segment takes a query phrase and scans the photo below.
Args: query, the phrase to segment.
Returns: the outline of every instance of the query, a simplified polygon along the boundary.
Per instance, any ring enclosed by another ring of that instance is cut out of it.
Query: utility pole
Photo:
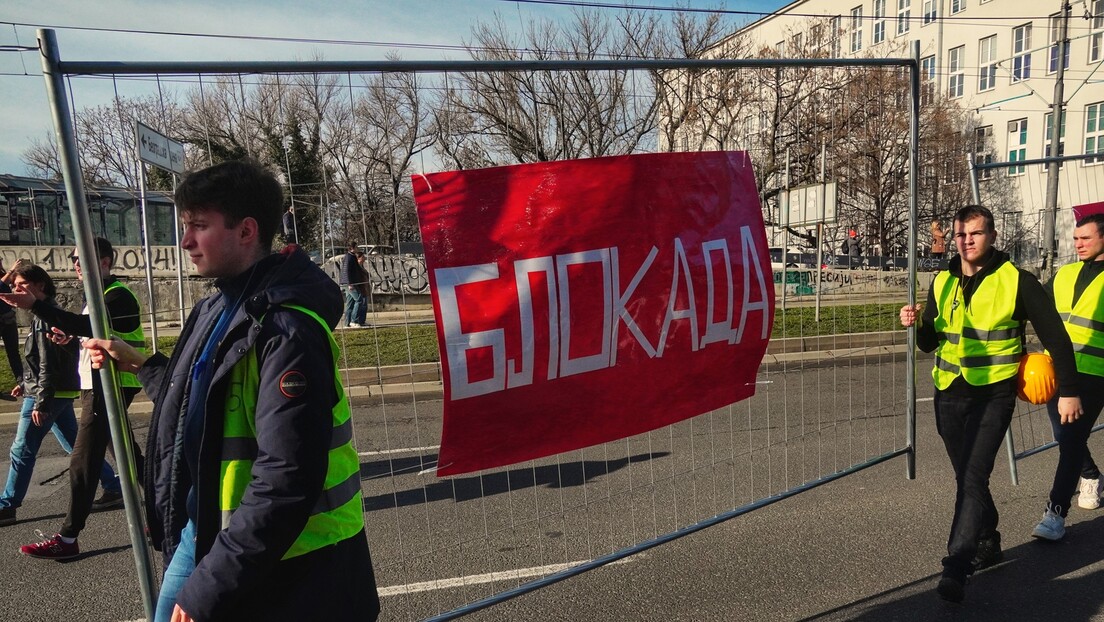
[[[1044,260],[1043,278],[1048,279],[1054,275],[1057,252],[1055,241],[1059,171],[1059,149],[1064,117],[1064,73],[1066,52],[1068,48],[1068,24],[1072,8],[1069,0],[1063,0],[1059,29],[1056,76],[1052,105],[1051,128],[1052,138],[1047,155],[1049,159],[1044,219],[1044,227],[1042,252]]]

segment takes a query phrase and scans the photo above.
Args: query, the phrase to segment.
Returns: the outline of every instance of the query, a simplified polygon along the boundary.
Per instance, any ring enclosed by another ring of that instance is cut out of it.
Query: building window
[[[859,52],[862,48],[862,32],[863,16],[862,18],[863,9],[861,5],[851,9],[850,16],[850,52],[854,53]]]
[[[964,84],[964,55],[965,45],[950,49],[948,56],[948,71],[949,75],[948,88],[948,97],[953,99],[962,97]]]
[[[1045,137],[1043,149],[1043,153],[1044,157],[1051,157],[1051,146],[1053,139],[1053,113],[1047,113],[1045,116]],[[1066,130],[1066,115],[1063,113],[1059,127],[1058,157],[1064,156],[1064,142]],[[1062,163],[1058,162],[1061,168]]]
[[[950,14],[956,14],[962,12],[966,7],[966,0],[951,0],[950,10]]]
[[[798,32],[793,35],[791,42],[791,47],[795,56],[806,56],[803,45],[803,33]]]
[[[993,89],[995,85],[997,65],[996,42],[996,34],[979,40],[979,70],[978,91],[983,92]]]
[[[921,72],[921,93],[922,103],[929,103],[932,99],[934,95],[935,83],[935,58],[933,54],[929,56],[922,57],[920,62]]]
[[[778,58],[785,58],[785,52],[786,46],[785,41],[778,41],[775,46],[775,50]]]
[[[909,32],[910,26],[911,4],[911,0],[897,0],[897,20],[896,33],[898,36]],[[1099,0],[1103,2],[1104,0]]]
[[[874,0],[873,7],[873,16],[874,14],[872,46],[885,41],[885,4],[886,0]]]
[[[1060,24],[1061,14],[1050,15],[1049,30],[1049,40],[1050,46],[1048,54],[1048,62],[1047,73],[1052,74],[1057,72],[1057,60],[1059,48]],[[1064,69],[1069,69],[1070,47],[1067,42],[1064,57]]]
[[[841,24],[842,20],[841,16],[835,16],[830,19],[829,25],[831,41],[831,56],[838,59],[841,55]]]
[[[1027,131],[1028,123],[1026,118],[1010,121],[1008,125],[1008,162],[1012,163],[1026,160]],[[1013,166],[1008,168],[1009,175],[1022,175],[1025,171],[1025,167],[1021,165],[1019,166]]]
[[[938,0],[924,0],[923,5],[923,15],[922,24],[926,25],[935,21],[937,17]]]
[[[1093,0],[1092,5],[1091,27],[1089,45],[1089,62],[1099,62],[1104,56],[1104,24],[1104,0]]]
[[[1085,163],[1093,163],[1104,162],[1104,102],[1097,102],[1086,107],[1085,146],[1085,155],[1101,154],[1094,158],[1086,159]]]
[[[1012,80],[1013,83],[1028,79],[1030,75],[1031,57],[1030,50],[1031,24],[1029,23],[1013,28],[1013,57]]]
[[[990,125],[977,128],[975,131],[974,152],[974,160],[975,164],[991,164],[994,160],[992,150],[992,145],[993,127]],[[985,168],[978,171],[978,178],[984,180],[992,178],[992,168]]]

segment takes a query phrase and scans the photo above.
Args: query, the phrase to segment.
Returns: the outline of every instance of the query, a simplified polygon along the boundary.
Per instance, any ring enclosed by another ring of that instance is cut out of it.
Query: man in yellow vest
[[[1044,516],[1032,532],[1033,537],[1055,541],[1065,536],[1065,521],[1073,493],[1080,487],[1078,504],[1085,509],[1098,509],[1101,499],[1100,473],[1087,447],[1087,440],[1104,405],[1104,276],[1104,214],[1095,214],[1078,221],[1074,233],[1074,245],[1080,261],[1062,266],[1048,285],[1058,312],[1072,341],[1077,370],[1078,387],[1085,415],[1072,422],[1065,421],[1059,411],[1057,400],[1052,400],[1047,406],[1060,454]]]
[[[359,462],[354,446],[350,407],[336,368],[337,348],[332,332],[343,312],[342,294],[337,285],[294,244],[275,254],[270,250],[283,210],[282,189],[271,171],[253,160],[225,162],[187,175],[174,195],[185,227],[181,243],[200,275],[215,278],[216,292],[196,304],[169,359],[161,353],[148,357],[115,338],[85,342],[96,366],[111,355],[122,371],[136,372],[155,404],[149,432],[145,489],[148,526],[154,546],[164,554],[166,566],[156,613],[157,622],[200,620],[374,620],[379,612],[379,603],[364,525]]]
[[[976,570],[998,563],[1002,558],[997,510],[987,485],[997,454],[1015,408],[1018,365],[1024,351],[1025,321],[1030,321],[1041,341],[1052,353],[1059,383],[1059,398],[1056,405],[1063,421],[1076,419],[1081,413],[1072,348],[1062,322],[1037,278],[1013,266],[1007,254],[993,247],[997,237],[992,212],[982,206],[965,206],[954,215],[952,232],[959,255],[934,280],[924,307],[904,305],[899,314],[903,326],[917,326],[917,347],[926,352],[936,351],[932,374],[935,386],[934,407],[937,427],[956,475],[956,500],[942,576],[937,588],[938,596],[953,603],[962,601],[967,578]]]
[[[107,489],[99,499],[94,498],[106,452],[112,449],[106,404],[99,374],[93,373],[88,355],[82,351],[79,365],[81,413],[76,440],[70,459],[70,494],[69,509],[59,532],[40,541],[22,546],[19,552],[30,557],[54,560],[74,558],[80,554],[77,538],[85,526],[90,513],[122,506],[122,494],[118,488]],[[106,238],[96,237],[95,243],[98,265],[104,292],[104,301],[113,334],[144,351],[145,343],[141,319],[141,308],[136,295],[111,272],[114,260],[114,248]],[[92,325],[86,307],[80,315],[52,305],[29,294],[0,294],[8,304],[27,309],[50,326],[62,332],[67,337],[92,337]],[[119,379],[127,409],[141,388],[135,375],[122,373]],[[79,280],[83,280],[82,259],[75,247],[69,256]],[[141,469],[141,453],[133,443],[137,468]]]

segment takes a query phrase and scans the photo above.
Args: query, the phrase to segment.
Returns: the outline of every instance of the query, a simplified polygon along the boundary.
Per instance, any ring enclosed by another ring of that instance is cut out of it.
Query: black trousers
[[[80,394],[81,413],[76,440],[70,458],[70,502],[68,512],[60,533],[63,537],[76,538],[85,526],[94,500],[105,455],[111,445],[110,428],[106,412],[106,405],[98,390],[82,390]],[[131,437],[131,444],[134,449],[137,472],[141,475],[143,469],[141,451]],[[126,388],[123,393],[125,407],[128,408],[140,389]]]
[[[1072,496],[1077,490],[1079,476],[1094,479],[1099,477],[1100,473],[1093,460],[1087,446],[1087,441],[1104,405],[1104,377],[1078,373],[1078,387],[1084,414],[1072,423],[1061,425],[1057,405],[1057,397],[1046,405],[1056,440],[1059,446],[1059,457],[1050,494],[1048,507],[1063,517],[1067,515]]]
[[[989,489],[989,479],[994,466],[995,459],[1011,421],[1015,405],[1014,386],[1005,382],[1001,390],[984,392],[978,396],[936,390],[934,402],[937,427],[953,467],[956,479],[956,493],[954,515],[948,540],[948,555],[943,560],[944,567],[964,576],[973,573],[972,561],[976,554],[979,539],[999,539],[997,528],[999,516]]]
[[[23,375],[23,369],[20,343],[17,323],[13,312],[10,319],[0,319],[0,338],[3,341],[5,353],[14,377],[17,383],[22,381]]]

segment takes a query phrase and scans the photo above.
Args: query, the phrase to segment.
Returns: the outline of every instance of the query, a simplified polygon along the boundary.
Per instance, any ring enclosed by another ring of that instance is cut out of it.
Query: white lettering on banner
[[[547,379],[553,379],[557,377],[559,345],[557,295],[554,263],[550,256],[516,261],[514,265],[519,302],[522,355],[522,368],[518,371],[515,359],[510,359],[511,371],[509,375],[508,387],[513,387],[529,385],[533,380],[533,362],[535,343],[530,275],[537,272],[544,272],[549,303],[549,335],[550,341]]]
[[[500,391],[505,388],[504,360],[505,356],[505,338],[503,329],[464,333],[460,325],[459,308],[455,289],[462,285],[497,279],[499,275],[497,264],[492,263],[435,270],[437,278],[446,349],[451,375],[452,398],[459,399]],[[470,382],[466,354],[469,349],[491,347],[495,375],[484,380]]]
[[[761,296],[760,300],[753,303],[749,298],[751,292],[750,275],[750,270],[744,270],[744,278],[743,299],[741,305],[741,316],[736,336],[736,344],[741,342],[748,315],[750,311],[761,311],[763,315],[761,326],[761,339],[766,339],[768,334],[769,314],[769,307],[766,292],[766,284],[762,267],[757,260],[759,254],[755,246],[755,237],[748,226],[742,226],[741,231],[741,238],[743,253],[743,265],[755,267],[757,283]]]
[[[719,239],[703,243],[702,250],[705,260],[707,280],[707,297],[706,330],[705,334],[702,338],[700,346],[702,348],[711,343],[725,342],[732,344],[736,342],[737,332],[731,328],[733,316],[733,282],[730,255],[726,239]],[[716,303],[716,291],[713,261],[711,253],[715,251],[720,251],[723,261],[726,283],[727,303],[725,307],[726,313],[724,321],[720,322],[714,322]]]
[[[611,346],[607,337],[610,333],[612,312],[611,305],[610,249],[606,248],[561,255],[556,258],[560,305],[560,376],[567,376],[605,368],[609,366]],[[598,263],[602,270],[603,319],[602,348],[598,353],[573,359],[570,356],[571,330],[570,313],[571,309],[568,267],[579,264]]]
[[[757,312],[760,319],[760,339],[767,339],[769,324],[769,287],[750,226],[740,228],[743,289],[738,323],[734,325],[734,276],[728,239],[703,241],[700,250],[705,268],[706,299],[705,334],[699,337],[699,320],[694,278],[687,252],[680,238],[673,239],[672,278],[663,324],[653,346],[628,309],[636,290],[653,265],[660,251],[653,246],[624,291],[621,290],[619,252],[617,246],[561,255],[518,260],[512,265],[518,298],[521,359],[506,359],[506,330],[501,328],[464,333],[461,327],[457,289],[464,285],[499,279],[498,265],[494,263],[435,269],[452,399],[462,399],[529,385],[534,382],[536,339],[531,276],[544,277],[548,298],[548,335],[549,359],[545,381],[616,366],[619,326],[623,323],[650,358],[663,357],[672,321],[690,321],[690,351],[698,351],[713,343],[740,344],[750,316]],[[580,304],[602,314],[601,351],[572,358],[570,350],[572,336],[570,280],[573,266],[601,270],[601,303],[575,300],[577,313]],[[493,370],[491,378],[472,381],[467,354],[480,348],[490,348]],[[686,291],[687,307],[677,308],[678,292]],[[723,270],[717,270],[715,257],[723,262]],[[723,286],[727,295],[718,297],[718,287]]]

